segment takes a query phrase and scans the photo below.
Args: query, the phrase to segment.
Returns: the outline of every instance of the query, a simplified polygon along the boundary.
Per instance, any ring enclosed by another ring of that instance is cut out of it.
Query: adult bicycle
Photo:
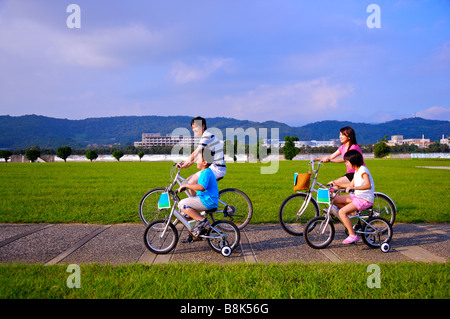
[[[253,211],[252,203],[249,197],[242,191],[235,188],[227,188],[219,191],[219,206],[216,210],[207,214],[210,218],[212,223],[218,220],[228,220],[234,223],[241,230],[248,224],[252,217]],[[169,215],[171,209],[162,209],[158,207],[158,202],[162,193],[166,193],[172,191],[173,187],[178,184],[178,187],[189,182],[180,175],[180,169],[174,164],[170,170],[171,182],[166,188],[155,188],[145,193],[141,199],[139,205],[139,215],[142,222],[146,225],[157,219],[164,218]],[[191,196],[187,190],[182,193],[174,194],[174,198],[178,201],[182,199],[181,196]],[[174,217],[173,223],[176,224],[178,220]]]
[[[308,164],[311,169],[311,174],[312,180],[303,192],[298,192],[287,197],[280,206],[278,215],[281,226],[288,234],[296,236],[302,236],[304,232],[304,228],[307,222],[312,218],[320,215],[320,207],[315,197],[319,189],[327,189],[327,186],[317,181],[320,167],[324,165],[321,161],[317,161],[311,160]],[[392,226],[394,223],[397,210],[394,201],[386,194],[379,192],[374,192],[374,204],[369,208],[360,214],[376,217],[382,217],[389,221]]]

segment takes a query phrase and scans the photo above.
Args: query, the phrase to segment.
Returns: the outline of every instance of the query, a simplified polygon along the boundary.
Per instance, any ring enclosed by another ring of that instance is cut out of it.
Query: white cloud
[[[450,108],[443,107],[439,106],[434,106],[425,110],[418,112],[415,114],[417,117],[421,117],[426,119],[439,120],[450,121]]]
[[[248,119],[258,121],[264,121],[270,119],[274,119],[288,123],[306,123],[312,120],[317,120],[321,115],[326,119],[331,119],[330,114],[338,112],[346,108],[339,102],[353,94],[354,90],[353,85],[343,84],[329,84],[327,79],[321,78],[309,80],[281,86],[263,85],[242,96],[227,96],[221,103],[227,111],[235,117],[243,119]]]
[[[150,55],[158,53],[165,37],[162,32],[153,32],[141,25],[130,25],[85,31],[81,29],[55,28],[32,20],[20,19],[3,19],[0,24],[0,58],[4,54],[8,54],[9,63],[19,60],[30,62],[38,61],[47,68],[51,66],[70,66],[94,68],[115,67],[133,63],[132,57],[145,54]]]
[[[373,73],[373,65],[385,61],[385,53],[382,48],[369,44],[354,45],[332,47],[321,50],[306,50],[301,53],[297,53],[287,56],[283,62],[282,67],[287,70],[308,75],[327,74],[338,74],[342,76],[348,74],[354,78],[355,76],[362,77],[366,75],[370,72]],[[357,73],[356,70],[362,70]]]
[[[219,69],[223,69],[227,67],[233,59],[227,58],[215,58],[211,59],[205,58],[201,58],[199,64],[193,65],[189,65],[181,61],[177,61],[173,63],[171,74],[172,79],[178,84],[184,84],[204,79],[208,77]]]

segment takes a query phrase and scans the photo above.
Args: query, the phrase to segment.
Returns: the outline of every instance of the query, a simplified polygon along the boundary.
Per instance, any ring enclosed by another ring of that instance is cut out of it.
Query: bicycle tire
[[[143,195],[140,201],[139,206],[139,216],[142,222],[146,225],[153,221],[158,219],[165,214],[164,210],[158,210],[158,203],[161,193],[165,192],[165,188],[154,188]]]
[[[385,194],[379,192],[375,192],[374,197],[374,202],[371,208],[367,210],[362,212],[362,215],[367,214],[372,217],[381,217],[387,220],[393,226],[396,216],[396,207],[394,202]]]
[[[222,240],[218,238],[207,238],[207,241],[212,250],[218,253],[222,253],[222,248],[226,245],[228,245],[232,251],[239,245],[240,239],[240,232],[238,227],[232,222],[228,220],[218,220],[213,223],[207,232],[207,236],[218,236],[218,234],[212,227],[216,228],[220,232],[224,232],[227,234],[227,238],[226,243]]]
[[[234,223],[240,230],[246,227],[250,221],[252,217],[253,213],[253,208],[252,203],[250,199],[243,191],[233,188],[227,188],[219,191],[219,198],[228,205],[224,206],[219,200],[219,205],[217,210],[210,214],[213,223],[217,220],[228,220]],[[225,213],[225,206],[228,209]],[[216,217],[220,215],[220,218]]]
[[[306,208],[299,217],[298,212],[302,205],[305,201],[308,194],[299,192],[301,193],[296,193],[289,196],[284,200],[280,207],[278,216],[280,224],[285,231],[289,234],[295,236],[302,236],[304,232],[304,226],[311,218],[316,217],[320,215],[319,207],[315,199],[311,195],[311,200]]]
[[[335,228],[332,222],[329,221],[324,232],[322,227],[321,227],[326,220],[326,216],[319,216],[311,219],[308,222],[305,226],[304,237],[307,244],[311,247],[315,249],[321,249],[325,248],[333,241],[335,234]]]
[[[175,248],[178,242],[179,237],[178,232],[175,226],[170,222],[167,226],[168,221],[165,219],[159,219],[151,222],[147,227],[144,233],[144,242],[146,247],[152,252],[156,254],[165,254],[169,252]],[[159,235],[168,225],[163,238],[162,239]]]
[[[363,242],[368,246],[372,248],[379,248],[384,243],[389,243],[392,238],[393,234],[392,226],[389,221],[384,218],[380,217],[371,217],[367,220],[367,224],[364,224],[363,229],[363,233],[361,233]],[[370,232],[370,234],[367,233]]]

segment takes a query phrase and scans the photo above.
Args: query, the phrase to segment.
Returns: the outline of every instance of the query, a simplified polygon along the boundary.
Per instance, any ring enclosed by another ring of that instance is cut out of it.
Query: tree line
[[[140,159],[147,154],[171,154],[173,147],[169,146],[136,147],[132,145],[127,146],[122,148],[117,146],[106,148],[108,147],[92,148],[82,148],[78,149],[67,146],[63,146],[56,149],[50,148],[42,148],[38,146],[33,146],[26,149],[6,150],[0,150],[0,158],[4,158],[6,162],[10,159],[12,155],[20,155],[24,156],[30,161],[34,162],[42,155],[54,155],[66,161],[69,156],[74,155],[79,155],[84,156],[91,161],[95,160],[100,155],[112,155],[119,161],[124,154],[133,154],[138,155]],[[190,150],[193,151],[193,146]]]
[[[27,159],[33,162],[37,160],[41,155],[55,155],[61,158],[65,161],[71,155],[83,155],[91,161],[95,160],[100,155],[112,155],[119,161],[124,154],[136,154],[141,158],[147,154],[171,154],[173,147],[169,146],[136,147],[133,145],[129,145],[122,147],[118,146],[94,148],[72,148],[68,146],[63,146],[56,149],[48,148],[42,148],[35,146],[26,149],[6,150],[0,150],[0,157],[8,161],[12,155],[25,155]],[[380,158],[393,154],[402,153],[450,153],[450,148],[448,144],[441,144],[437,141],[424,148],[420,148],[416,145],[405,144],[392,146],[387,146],[387,135],[375,144],[359,145],[364,153],[374,153],[375,157]],[[299,140],[294,136],[285,136],[285,146],[279,148],[279,154],[283,154],[285,158],[290,160],[299,154],[330,154],[336,151],[337,147],[329,146],[316,147],[306,146],[296,148],[294,142]],[[237,142],[225,141],[224,150],[227,143],[232,143],[236,155],[237,153]],[[245,143],[244,148],[245,155],[248,154],[250,146]],[[258,141],[257,150],[259,159],[259,152],[261,145],[261,141]],[[267,147],[266,154],[270,154],[272,149]],[[190,151],[194,151],[194,146],[192,146]]]

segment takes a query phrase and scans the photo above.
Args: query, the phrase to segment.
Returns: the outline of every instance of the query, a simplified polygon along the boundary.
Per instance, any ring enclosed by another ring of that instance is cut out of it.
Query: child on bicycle
[[[179,202],[178,206],[181,211],[199,223],[190,231],[194,237],[198,237],[202,231],[208,227],[209,223],[206,218],[201,215],[200,212],[217,208],[218,207],[219,191],[216,178],[210,167],[213,161],[201,151],[197,156],[197,167],[200,171],[198,182],[195,184],[190,183],[182,185],[178,190],[179,193],[187,189],[194,191],[197,196],[185,198]]]
[[[356,150],[349,150],[344,156],[344,158],[346,165],[354,169],[355,173],[353,180],[348,183],[338,183],[332,182],[334,187],[339,188],[346,188],[347,193],[353,190],[355,194],[337,196],[334,200],[334,204],[339,208],[339,218],[346,228],[349,234],[349,236],[342,242],[345,244],[353,243],[359,240],[353,229],[352,224],[348,216],[356,211],[363,211],[373,205],[375,186],[373,179],[370,172],[366,166],[364,166],[363,158],[360,152]]]

